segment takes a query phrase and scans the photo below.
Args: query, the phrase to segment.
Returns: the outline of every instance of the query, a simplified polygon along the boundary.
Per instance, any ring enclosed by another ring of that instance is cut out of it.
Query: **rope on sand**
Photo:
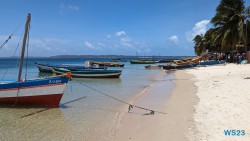
[[[128,110],[129,113],[131,109],[135,107],[135,108],[142,109],[148,111],[149,111],[151,112],[144,115],[154,115],[155,113],[164,114],[168,114],[164,112],[163,112],[150,109],[146,108],[131,104],[127,102],[117,98],[109,95],[94,88],[87,85],[86,84],[77,82],[77,83],[86,87],[90,89],[99,93],[100,94],[115,100],[125,104],[129,105]]]
[[[135,107],[136,108],[144,110],[146,110],[147,113],[148,111],[150,112],[143,115],[154,115],[156,113],[163,114],[167,114],[167,113],[159,111],[154,110],[147,108],[131,104],[115,97],[109,95],[94,88],[87,85],[87,84],[76,82],[77,83],[86,87],[94,91],[98,92],[98,93],[110,98],[125,104],[129,105],[128,110],[129,113],[131,109]],[[25,118],[39,113],[52,109],[53,108],[47,108],[34,112],[30,113],[21,117],[21,118]],[[62,104],[64,105],[78,101],[84,98],[86,98],[86,96],[82,97],[66,102]]]

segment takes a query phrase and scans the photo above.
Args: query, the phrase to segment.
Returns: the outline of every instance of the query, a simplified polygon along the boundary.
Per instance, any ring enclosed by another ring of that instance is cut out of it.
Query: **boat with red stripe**
[[[22,50],[20,60],[20,65],[19,69],[18,78],[16,81],[3,81],[5,80],[0,81],[0,105],[22,106],[43,107],[58,107],[65,90],[68,82],[71,76],[70,72],[66,74],[63,75],[46,78],[39,78],[27,80],[21,78],[22,76],[22,69],[24,57],[27,38],[29,32],[30,26],[31,14],[28,14],[25,26],[25,32],[23,38]],[[9,38],[5,41],[7,41],[12,38]]]

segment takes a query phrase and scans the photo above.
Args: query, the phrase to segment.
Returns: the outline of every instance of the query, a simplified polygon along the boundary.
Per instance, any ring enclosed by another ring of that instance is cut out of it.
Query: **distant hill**
[[[169,59],[180,58],[193,57],[195,56],[134,56],[118,55],[58,55],[54,56],[50,56],[50,58],[154,58]]]
[[[31,56],[28,58],[97,58],[114,59],[139,59],[137,58],[144,59],[148,59],[152,58],[157,59],[181,59],[186,58],[193,57],[195,56],[137,56],[121,55],[57,55],[55,56],[46,57],[36,56]],[[20,58],[16,56],[14,57],[0,57],[2,59],[18,59]]]

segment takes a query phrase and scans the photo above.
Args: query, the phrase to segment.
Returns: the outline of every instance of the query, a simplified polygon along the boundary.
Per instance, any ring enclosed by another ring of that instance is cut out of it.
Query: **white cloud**
[[[116,31],[116,36],[121,37],[121,36],[125,36],[126,34],[126,32],[124,31],[118,31],[117,33]]]
[[[85,40],[84,44],[87,48],[94,49],[96,48],[90,43],[91,42],[86,41]]]
[[[121,44],[124,46],[131,47],[132,46],[132,42],[130,38],[128,37],[124,37],[120,39]]]
[[[172,41],[177,44],[179,40],[178,36],[174,35],[168,38],[171,42]]]
[[[65,10],[66,11],[76,11],[80,10],[79,6],[73,5],[67,4],[69,5],[61,4],[60,5],[60,13],[63,14]]]
[[[78,6],[68,5],[67,4],[68,9],[73,10],[74,10],[78,11],[80,8]]]
[[[29,42],[29,55],[34,56],[46,56],[53,55],[56,53],[61,53],[64,48],[64,46],[68,46],[68,41],[64,39],[52,38],[31,38]],[[4,49],[0,51],[0,56],[12,56],[16,49],[19,42],[19,47],[15,55],[18,55],[21,47],[22,45],[22,39],[20,43],[20,36],[12,36],[11,40],[2,48]],[[3,39],[4,41],[6,40],[8,36],[4,35],[0,35],[0,43]]]
[[[207,25],[211,22],[208,20],[203,20],[199,22],[195,24],[195,25],[192,30],[193,31],[188,31],[186,34],[187,39],[188,41],[192,41],[193,39],[196,35],[205,34],[205,33],[207,30]]]
[[[107,35],[106,38],[111,38],[112,36],[111,35]]]
[[[97,43],[97,45],[101,47],[105,47],[106,45],[103,43]]]

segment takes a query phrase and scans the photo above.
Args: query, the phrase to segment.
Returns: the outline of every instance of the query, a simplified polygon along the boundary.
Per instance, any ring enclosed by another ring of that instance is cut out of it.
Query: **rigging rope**
[[[7,43],[11,38],[13,35],[12,33],[7,39],[0,47],[1,50],[3,48],[6,43],[7,45]]]
[[[14,58],[18,48],[19,48],[20,43],[22,38],[22,36],[20,36],[20,38],[16,48],[13,54],[12,58]],[[2,79],[2,81],[5,77],[7,73],[9,68],[7,68],[4,73]],[[17,67],[18,64],[18,60],[16,65]],[[24,31],[23,30],[23,32],[24,32]]]
[[[139,109],[144,109],[142,110],[150,111],[150,113],[148,114],[153,115],[155,113],[166,114],[168,113],[163,112],[150,109],[135,105],[129,103],[115,97],[109,95],[96,89],[89,86],[83,83],[75,82],[86,87],[94,91],[98,92],[98,93],[108,97],[115,100],[125,104],[129,105],[128,111],[129,113],[131,109],[135,107]]]
[[[25,20],[25,17],[19,24],[12,34],[8,37],[4,43],[2,43],[2,46],[1,44],[0,49],[2,49],[12,37],[17,31],[21,25],[22,25]]]

